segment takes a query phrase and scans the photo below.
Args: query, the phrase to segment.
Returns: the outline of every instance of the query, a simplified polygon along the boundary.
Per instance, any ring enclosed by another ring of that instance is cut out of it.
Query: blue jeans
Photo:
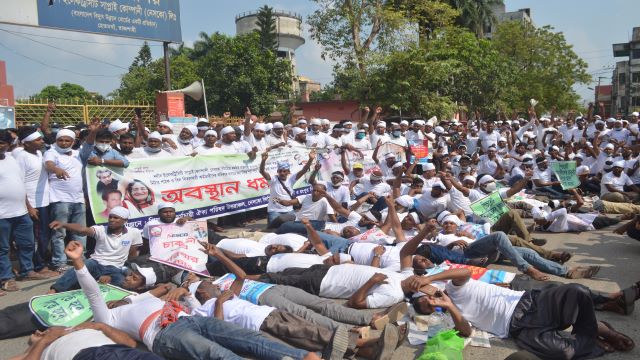
[[[49,206],[37,208],[39,216],[39,220],[35,222],[33,227],[36,247],[34,253],[33,260],[34,268],[37,272],[47,266],[46,257],[47,250],[48,250],[51,238],[49,225],[50,221],[49,211]]]
[[[454,251],[442,246],[438,245],[429,244],[421,245],[422,246],[428,246],[430,250],[430,256],[428,256],[429,260],[435,264],[440,264],[447,260],[453,263],[460,264],[465,264],[467,259],[465,257],[462,253]],[[416,253],[421,255],[420,251]]]
[[[295,214],[295,212],[294,211],[282,212],[276,212],[272,211],[267,213],[268,217],[268,224],[269,224],[278,217],[282,215],[289,214]]]
[[[275,232],[278,234],[295,233],[303,235],[307,235],[307,231],[305,226],[299,221],[287,221],[282,224]],[[317,231],[322,231],[325,225],[325,221],[314,220],[310,220],[312,227]]]
[[[375,203],[372,207],[371,210],[381,211],[387,208],[386,202],[384,196],[379,196],[381,197],[378,197]],[[362,193],[356,196],[356,200],[368,194],[366,193]]]
[[[560,264],[543,258],[537,253],[533,250],[528,248],[518,247],[513,248],[520,254],[522,258],[534,267],[542,272],[563,277],[567,274],[568,270],[566,267]]]
[[[121,287],[124,280],[124,275],[121,268],[109,265],[106,266],[98,263],[96,260],[92,259],[85,260],[85,265],[92,276],[97,280],[103,275],[107,275],[111,277],[111,284],[115,286]],[[69,269],[50,287],[58,292],[62,292],[79,288],[79,284],[77,279],[75,269]]]
[[[85,226],[86,222],[85,215],[85,205],[82,203],[57,202],[50,204],[50,216],[52,221],[59,221],[65,223],[73,223]],[[60,228],[52,233],[51,237],[52,257],[52,266],[57,267],[62,266],[66,264],[67,258],[64,252],[65,245],[66,229]],[[81,242],[84,248],[86,249],[86,236],[83,236],[73,232],[70,239]]]
[[[531,265],[525,261],[516,248],[512,246],[508,237],[504,232],[498,231],[477,240],[470,244],[464,251],[464,256],[468,258],[477,258],[487,256],[497,251],[501,253],[505,257],[510,260],[513,265],[517,267],[520,272],[525,272]]]
[[[212,317],[189,316],[179,318],[176,322],[168,326],[159,332],[155,338],[152,351],[156,354],[166,358],[175,359],[244,359],[236,354],[249,355],[253,358],[279,360],[286,356],[296,359],[302,359],[309,352],[293,348],[278,341],[269,339],[259,332],[243,328],[235,324],[226,322]]]
[[[11,235],[13,234],[18,252],[18,259],[20,271],[20,275],[23,276],[34,269],[32,260],[34,251],[33,222],[28,214],[16,217],[0,219],[0,281],[8,280],[14,278],[11,263],[9,256],[10,242]]]
[[[550,186],[545,186],[547,187],[539,187],[535,189],[535,190],[539,192],[548,194],[550,197],[555,198],[565,198],[566,194],[562,192],[562,191]]]

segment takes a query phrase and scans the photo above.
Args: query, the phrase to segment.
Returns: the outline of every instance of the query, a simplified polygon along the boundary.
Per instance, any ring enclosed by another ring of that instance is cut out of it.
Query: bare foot
[[[633,340],[627,336],[615,330],[608,322],[600,321],[598,325],[598,332],[601,337],[615,349],[619,351],[628,351],[632,350],[636,346]]]
[[[529,266],[525,273],[530,276],[535,280],[541,281],[545,281],[549,279],[549,276],[543,273],[536,269],[532,266]]]

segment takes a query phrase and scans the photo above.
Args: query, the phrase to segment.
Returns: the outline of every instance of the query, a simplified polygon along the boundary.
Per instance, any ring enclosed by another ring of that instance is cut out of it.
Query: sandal
[[[14,279],[10,279],[5,281],[0,285],[0,290],[3,290],[8,292],[12,292],[19,291],[20,289],[17,285],[15,280]]]
[[[399,336],[397,328],[394,325],[386,324],[380,338],[376,345],[376,360],[391,360],[397,344]]]
[[[599,321],[603,324],[612,332],[614,333],[617,340],[615,344],[609,341],[605,341],[609,343],[615,350],[627,352],[632,350],[635,346],[634,342],[631,338],[626,335],[619,332],[612,327],[608,322],[604,321]],[[627,346],[624,345],[626,342]],[[619,340],[622,339],[622,341]]]
[[[373,322],[374,329],[380,330],[384,328],[388,323],[394,323],[403,317],[407,313],[408,309],[407,303],[403,301],[390,307],[383,316],[382,316]]]
[[[403,344],[408,337],[409,331],[407,323],[402,325],[399,325],[397,329],[398,331],[398,342],[396,346],[396,349],[403,345]]]
[[[615,349],[610,344],[600,337],[597,337],[596,340],[597,344],[606,352],[604,353],[610,353],[615,352]]]
[[[600,266],[589,266],[587,267],[577,267],[569,270],[565,276],[566,278],[570,279],[591,278],[596,275],[599,271],[600,270]]]

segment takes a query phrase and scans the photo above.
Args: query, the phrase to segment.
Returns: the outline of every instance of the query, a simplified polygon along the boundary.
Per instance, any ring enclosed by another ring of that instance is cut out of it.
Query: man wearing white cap
[[[321,124],[322,132],[328,135],[330,131],[331,127],[331,121],[328,119],[324,118],[322,119],[321,120]]]
[[[611,172],[607,173],[602,177],[600,198],[605,201],[621,203],[633,202],[639,198],[640,188],[634,184],[632,180],[623,172],[624,168],[624,160],[620,160],[613,163],[613,167]],[[628,186],[632,191],[627,192],[623,190],[625,186]]]
[[[182,129],[177,138],[176,147],[175,149],[171,147],[167,150],[175,156],[191,156],[195,154],[194,149],[198,146],[194,140],[197,138],[199,131],[196,125],[190,124],[192,125],[187,125]]]
[[[384,144],[390,142],[390,138],[386,131],[387,124],[381,120],[376,123],[374,128],[373,126],[369,128],[369,133],[372,147],[376,147],[378,143]]]
[[[154,225],[169,224],[175,223],[179,225],[182,225],[188,221],[194,220],[191,217],[185,216],[178,218],[176,216],[175,206],[173,203],[161,202],[157,204],[158,219],[154,219],[147,222],[143,228],[142,233],[142,238],[147,241],[150,239],[149,232],[149,228]]]
[[[266,132],[267,128],[265,123],[255,123],[253,126],[253,130],[251,130],[251,125],[245,121],[244,133],[243,140],[247,142],[252,148],[256,147],[258,151],[267,151],[268,147],[266,137]]]
[[[279,162],[277,165],[277,174],[274,176],[267,172],[265,168],[268,157],[268,152],[263,152],[259,170],[261,175],[269,182],[270,196],[269,202],[267,208],[269,226],[276,218],[282,215],[289,214],[294,214],[293,209],[293,204],[297,201],[294,195],[293,185],[308,172],[316,154],[313,150],[309,154],[309,159],[302,169],[294,176],[290,178],[290,164],[286,162]]]
[[[83,161],[78,151],[72,149],[75,139],[75,133],[67,129],[61,129],[56,135],[56,141],[49,150],[44,153],[43,158],[44,165],[49,177],[50,193],[50,209],[51,219],[62,222],[68,222],[85,225],[85,209],[83,187]],[[66,236],[66,230],[62,228],[53,232],[51,237],[52,267],[59,272],[67,271],[66,263],[67,259],[64,253],[64,240]],[[79,234],[72,234],[72,239],[86,244],[86,236]]]
[[[136,147],[128,157],[129,159],[142,158],[161,158],[172,157],[171,153],[164,149],[163,148],[163,136],[159,132],[155,131],[148,135],[146,145],[142,147]],[[138,133],[135,135],[140,137],[142,136]]]
[[[321,131],[322,123],[320,119],[315,118],[310,121],[310,125],[309,130],[306,135],[306,143],[307,147],[312,148],[326,148],[330,146],[330,142],[327,134]]]
[[[433,183],[429,192],[426,188],[424,194],[419,198],[415,204],[417,210],[423,218],[434,218],[439,213],[445,210],[452,208],[450,198],[447,187],[440,181]]]
[[[267,140],[267,145],[272,147],[279,146],[284,146],[286,143],[284,133],[284,127],[283,123],[279,122],[274,122],[272,127],[271,132],[267,137],[266,142]]]
[[[422,176],[424,181],[424,186],[422,187],[426,190],[430,189],[436,182],[440,181],[440,180],[436,175],[436,169],[434,164],[432,163],[428,163],[421,166],[423,167],[423,172]]]
[[[95,252],[84,262],[94,279],[100,279],[101,282],[110,283],[116,286],[121,286],[124,280],[122,269],[126,260],[130,257],[137,256],[137,248],[143,244],[140,230],[126,227],[129,216],[129,212],[126,208],[119,206],[111,209],[107,226],[95,225],[88,228],[81,224],[54,221],[49,225],[53,230],[64,229],[74,233],[93,237],[96,241]],[[52,292],[61,292],[70,290],[78,286],[75,270],[68,269],[51,287]]]
[[[204,143],[196,148],[195,149],[195,153],[203,155],[212,154],[220,152],[220,149],[216,145],[218,138],[217,131],[210,129],[205,132],[204,137]]]
[[[610,139],[609,141],[617,144],[621,146],[631,145],[630,136],[631,134],[629,130],[623,127],[623,123],[622,120],[615,120],[613,129],[609,133]]]
[[[486,131],[480,131],[478,136],[478,140],[483,152],[487,152],[488,148],[492,145],[497,146],[498,141],[501,136],[499,132],[495,129],[495,125],[492,121],[487,123]]]
[[[479,175],[487,174],[494,176],[498,170],[503,168],[503,163],[502,158],[497,156],[497,148],[494,144],[485,149],[486,154],[480,156],[477,171]]]
[[[256,155],[257,150],[254,146],[253,150],[250,145],[246,142],[242,141],[236,141],[237,137],[236,130],[231,126],[225,126],[220,132],[220,138],[217,142],[216,145],[222,153],[235,154],[247,154],[250,159],[254,159]]]
[[[29,204],[35,209],[37,216],[33,218],[34,224],[33,229],[36,247],[33,259],[35,272],[48,272],[47,265],[45,261],[50,242],[49,219],[49,190],[48,174],[44,167],[42,149],[44,145],[44,140],[42,134],[34,128],[29,127],[18,128],[18,137],[22,144],[22,152],[15,149],[12,153],[13,157],[22,171],[24,178],[24,184],[27,194]]]
[[[291,131],[291,138],[288,142],[287,144],[292,147],[303,148],[307,148],[306,135],[307,135],[306,130],[300,127],[294,127]]]
[[[128,126],[121,121],[120,119],[116,119],[116,120],[110,123],[108,127],[108,130],[117,137],[118,137],[124,133],[126,133],[128,129]]]
[[[424,140],[425,136],[424,132],[425,122],[424,120],[418,119],[419,120],[414,120],[411,125],[411,128],[406,132],[405,136],[408,142],[409,141],[417,141]]]

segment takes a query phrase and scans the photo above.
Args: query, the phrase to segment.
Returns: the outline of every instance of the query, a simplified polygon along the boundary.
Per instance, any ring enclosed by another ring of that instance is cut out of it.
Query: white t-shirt
[[[27,192],[26,194],[24,175],[16,160],[11,156],[5,153],[5,158],[0,161],[0,190],[0,219],[6,219],[21,216],[27,214],[26,200]]]
[[[326,188],[326,192],[335,200],[340,204],[349,202],[350,196],[348,186],[342,185],[335,189],[331,181],[330,181],[326,181],[325,184]]]
[[[265,249],[267,246],[267,244],[262,243],[252,240],[244,238],[227,238],[219,241],[217,245],[220,248],[232,252],[232,253],[245,255],[248,257],[261,256],[265,256]]]
[[[491,194],[487,194],[482,191],[478,189],[470,189],[469,194],[468,198],[472,203],[477,201],[485,197],[490,195]],[[504,188],[497,190],[499,193],[502,199],[506,199],[508,197],[507,194],[507,188]]]
[[[112,345],[116,343],[105,335],[102,331],[91,329],[80,329],[82,330],[73,331],[55,340],[48,346],[44,349],[40,357],[40,360],[66,360],[73,359],[80,351],[90,347],[97,347],[105,345]]]
[[[264,321],[276,308],[268,306],[256,305],[252,303],[235,296],[223,303],[223,309],[224,321],[236,324],[243,328],[259,331]],[[192,310],[192,315],[208,317],[214,317],[217,298],[212,298],[199,307]]]
[[[107,266],[111,265],[119,268],[123,266],[128,257],[130,247],[142,245],[142,239],[140,229],[124,227],[127,230],[118,235],[112,234],[107,234],[106,226],[96,225],[91,227],[94,231],[94,237],[96,241],[95,251],[90,257],[102,265]]]
[[[250,133],[248,137],[243,137],[244,141],[248,143],[251,148],[256,147],[257,147],[258,151],[265,151],[268,146],[266,139],[266,136],[262,138],[259,140],[256,139],[253,133]]]
[[[214,146],[215,147],[210,147],[203,145],[202,145],[194,149],[197,154],[204,155],[212,154],[221,153],[220,149]]]
[[[186,144],[182,144],[181,142],[177,141],[176,143],[177,149],[173,149],[172,147],[169,147],[168,151],[174,156],[190,156],[193,152],[194,154],[194,147],[191,142],[190,142]]]
[[[446,283],[446,290],[453,303],[459,308],[462,313],[463,317],[473,325],[481,330],[491,333],[501,338],[505,338],[509,336],[509,327],[513,313],[524,292],[525,291],[515,291],[471,279],[462,286],[456,286],[451,282]]]
[[[472,244],[475,240],[464,236],[458,236],[455,234],[448,234],[438,233],[434,239],[437,244],[445,247],[454,242],[460,240],[464,241],[468,244]],[[455,246],[454,250],[460,252],[463,250]]]
[[[265,135],[266,142],[268,146],[273,146],[285,142],[283,137],[281,136],[276,136],[275,133],[271,133],[270,135],[266,136]]]
[[[591,231],[595,230],[591,222],[586,221],[579,217],[573,214],[568,214],[566,208],[562,208],[552,212],[547,220],[552,222],[546,229],[546,231],[553,232],[572,232]],[[595,215],[589,214],[577,214],[581,216],[595,218]]]
[[[486,174],[493,175],[497,169],[499,164],[503,167],[503,162],[501,158],[497,156],[495,159],[489,159],[488,155],[482,155],[479,159],[479,163],[477,169],[477,174]]]
[[[332,255],[330,252],[322,256],[314,254],[296,253],[283,253],[279,254],[276,254],[270,257],[266,269],[268,273],[279,272],[289,268],[308,268],[314,265],[323,264],[324,260]]]
[[[386,133],[380,135],[375,132],[370,135],[372,149],[373,147],[374,149],[377,145],[379,140],[381,140],[381,144],[384,144],[390,142],[391,140],[390,136]]]
[[[355,211],[351,211],[346,221],[342,223],[334,222],[326,222],[325,225],[324,230],[328,230],[336,232],[341,233],[344,228],[348,226],[353,226],[361,229],[358,224],[363,217]]]
[[[432,218],[436,217],[438,213],[450,208],[450,194],[444,194],[438,198],[432,197],[430,192],[425,193],[420,196],[416,204],[416,210],[422,215],[427,218]]]
[[[218,140],[215,146],[220,145],[219,149],[221,153],[232,154],[246,154],[252,150],[250,145],[245,141],[234,141],[228,144]]]
[[[464,194],[454,187],[452,187],[449,191],[451,210],[455,211],[460,210],[464,211],[465,215],[470,215],[473,213],[470,207],[471,202],[469,198],[464,195]]]
[[[544,182],[551,182],[552,176],[552,172],[550,167],[549,167],[545,170],[541,170],[537,168],[534,171],[532,178],[532,180],[540,180]],[[533,186],[534,190],[535,189],[539,187],[535,185],[534,181]]]
[[[24,185],[26,190],[30,205],[37,208],[49,206],[49,187],[48,174],[44,167],[42,154],[39,150],[36,155],[24,150],[16,153],[14,149],[13,156],[22,170],[24,175]]]
[[[58,179],[54,173],[49,173],[50,197],[50,202],[61,202],[84,203],[83,184],[82,178],[84,173],[82,171],[83,167],[78,150],[72,150],[71,155],[60,154],[54,149],[50,149],[44,153],[43,160],[45,163],[49,161],[53,162],[55,166],[64,170],[69,175],[69,179]]]
[[[318,148],[326,148],[331,146],[331,143],[328,138],[329,137],[326,133],[319,132],[315,135],[312,131],[308,131],[306,135],[306,144],[309,148],[313,147]]]
[[[296,214],[296,220],[300,221],[304,218],[311,220],[317,220],[324,221],[328,215],[334,214],[334,210],[329,204],[326,198],[321,198],[317,201],[314,202],[312,199],[312,195],[305,195],[301,197],[300,196],[299,200],[301,204],[301,208]]]
[[[281,182],[278,178],[276,173],[276,175],[271,175],[271,180],[269,184],[270,190],[270,200],[268,204],[267,211],[272,212],[288,212],[293,210],[293,206],[285,206],[272,200],[274,199],[285,200],[291,200],[291,198],[285,190],[282,185],[283,184],[287,187],[292,196],[294,196],[293,186],[296,182],[295,175],[289,176],[286,181]]]
[[[270,233],[264,235],[259,241],[260,244],[269,245],[287,245],[291,247],[295,251],[299,250],[304,244],[308,240],[304,236],[292,233],[280,234]]]
[[[601,196],[606,195],[604,194],[610,193],[606,185],[611,185],[615,189],[619,191],[624,191],[624,185],[633,185],[633,182],[623,171],[619,177],[617,177],[612,173],[614,172],[610,172],[605,174],[602,178],[601,183]]]
[[[355,137],[351,143],[355,149],[360,150],[371,150],[372,148],[370,141],[366,136],[364,139],[355,139]]]
[[[401,282],[405,279],[413,274],[413,269],[399,273],[364,265],[350,264],[333,265],[322,280],[319,293],[321,297],[344,299],[349,298],[359,289],[376,273],[382,273],[388,276],[386,282],[375,286],[370,289],[366,297],[366,302],[367,308],[383,308],[391,306],[404,300],[404,293],[401,287]]]
[[[146,151],[143,147],[137,147],[139,148],[134,148],[131,153],[132,154],[127,155],[127,159],[153,158],[165,158],[170,157],[173,155],[171,153],[163,149],[161,151],[157,152],[150,152]]]
[[[493,145],[497,146],[498,139],[499,139],[501,135],[498,131],[494,130],[493,132],[489,133],[488,133],[484,131],[480,131],[479,136],[480,142],[481,140],[482,149],[486,152],[489,146]]]
[[[359,183],[363,185],[362,193],[367,193],[372,192],[379,197],[388,195],[391,191],[391,186],[387,183],[383,181],[375,185],[371,183],[369,176],[365,176],[359,179]]]
[[[400,261],[400,251],[407,242],[402,242],[395,246],[384,246],[385,252],[380,257],[380,268],[391,271],[399,272],[401,268]],[[373,259],[373,250],[379,245],[371,243],[353,243],[349,248],[349,253],[356,264],[365,265],[370,265]]]

